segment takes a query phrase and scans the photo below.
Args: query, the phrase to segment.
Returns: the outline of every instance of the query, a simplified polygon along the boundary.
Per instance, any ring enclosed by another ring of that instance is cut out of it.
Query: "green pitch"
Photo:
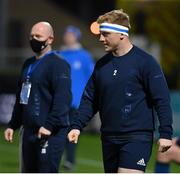
[[[77,148],[77,163],[73,171],[71,172],[80,173],[84,173],[82,172],[91,173],[96,173],[103,172],[101,145],[101,144],[99,136],[96,134],[82,134],[78,145]],[[8,172],[10,173],[19,172],[18,167],[18,155],[19,151],[18,144],[18,135],[16,132],[15,138],[13,144],[12,144],[5,142],[3,135],[3,129],[0,129],[0,173],[4,173]],[[154,144],[152,156],[147,168],[147,172],[153,172],[156,151],[157,147],[156,144]],[[171,172],[176,172],[177,174],[180,170],[180,166],[176,164],[172,164]],[[61,166],[60,169],[61,172],[67,172],[62,170],[61,171]]]

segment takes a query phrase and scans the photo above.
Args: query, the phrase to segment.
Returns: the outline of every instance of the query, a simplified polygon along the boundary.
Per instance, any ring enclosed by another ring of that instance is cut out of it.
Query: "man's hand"
[[[47,136],[51,135],[51,131],[48,130],[43,127],[40,127],[39,131],[38,132],[38,136],[39,140],[42,136]]]
[[[78,141],[78,138],[80,134],[80,130],[76,129],[72,129],[68,134],[68,138],[69,142],[75,143],[75,145]]]
[[[12,143],[13,139],[14,130],[10,128],[7,128],[4,132],[4,136],[5,140],[11,143]]]
[[[172,140],[160,138],[158,142],[159,146],[159,147],[158,151],[161,152],[166,152],[172,145]]]

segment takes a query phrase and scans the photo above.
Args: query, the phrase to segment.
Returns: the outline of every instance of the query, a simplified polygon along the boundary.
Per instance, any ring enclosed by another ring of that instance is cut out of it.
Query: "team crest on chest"
[[[113,72],[113,76],[116,76],[117,75],[117,71],[116,68]]]

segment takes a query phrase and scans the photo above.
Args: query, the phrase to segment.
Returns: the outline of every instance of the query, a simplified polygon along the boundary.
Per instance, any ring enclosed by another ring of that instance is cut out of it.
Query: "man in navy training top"
[[[86,85],[86,84],[90,77],[93,71],[94,65],[93,59],[91,55],[87,50],[83,48],[80,42],[81,37],[81,33],[80,29],[75,26],[70,25],[66,27],[63,37],[63,44],[60,51],[57,53],[68,62],[71,68],[72,91],[73,98],[70,113],[70,123],[73,119],[73,115],[77,110],[79,106],[82,94]],[[74,166],[75,162],[76,146],[76,144],[72,143],[67,140],[66,146],[65,147],[66,153],[66,157],[63,166],[65,170],[72,170]]]
[[[99,60],[96,64],[92,75],[85,88],[77,115],[71,126],[71,130],[68,135],[69,141],[72,142],[77,143],[80,132],[97,111],[99,111],[102,125],[101,126],[101,133],[103,156],[104,169],[106,173],[113,173],[117,172],[122,173],[128,173],[132,172],[143,173],[145,170],[150,157],[153,143],[154,117],[154,109],[156,110],[160,124],[159,129],[160,136],[159,139],[159,151],[163,152],[168,150],[172,144],[171,138],[172,134],[172,113],[170,105],[169,91],[162,71],[160,67],[153,57],[131,43],[128,32],[130,28],[129,16],[121,10],[114,10],[100,16],[97,20],[100,32],[100,40],[108,53]],[[92,26],[92,31],[95,32],[93,28]]]
[[[54,40],[53,27],[47,22],[39,22],[32,27],[30,35],[30,44],[32,49],[36,55],[28,59],[25,62],[22,69],[16,96],[16,101],[12,115],[12,117],[4,133],[6,141],[12,142],[14,131],[22,126],[24,130],[22,138],[22,156],[23,172],[34,173],[57,173],[59,168],[59,163],[65,146],[69,124],[69,113],[71,101],[71,89],[70,68],[67,62],[59,57],[56,53],[53,52],[51,46]]]

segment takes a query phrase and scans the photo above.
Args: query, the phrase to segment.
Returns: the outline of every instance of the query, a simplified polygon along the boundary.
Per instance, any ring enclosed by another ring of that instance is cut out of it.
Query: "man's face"
[[[30,35],[30,40],[34,38],[35,39],[39,41],[45,41],[49,39],[49,32],[47,28],[45,26],[41,25],[35,25],[32,29]]]
[[[51,46],[54,38],[53,35],[53,30],[51,26],[48,22],[40,22],[38,23],[37,23],[32,27],[29,38],[30,45],[34,53],[35,52],[36,54],[40,54],[44,52],[44,53],[49,50],[51,50]]]
[[[118,49],[119,44],[121,44],[121,38],[120,40],[121,35],[120,33],[106,32],[102,32],[100,33],[100,37],[99,41],[102,42],[105,48],[105,51],[108,52],[112,52]]]
[[[66,32],[63,37],[64,44],[68,46],[68,45],[72,45],[76,43],[77,43],[77,38],[73,32]]]

